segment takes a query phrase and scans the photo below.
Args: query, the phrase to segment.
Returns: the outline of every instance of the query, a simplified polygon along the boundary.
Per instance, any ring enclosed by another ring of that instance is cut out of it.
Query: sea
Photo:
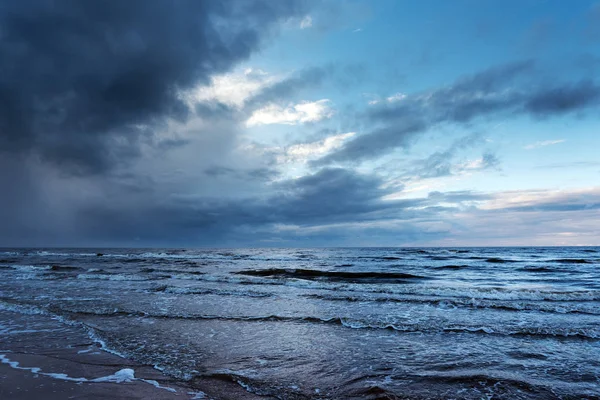
[[[153,367],[189,385],[206,377],[233,382],[252,394],[284,399],[600,399],[600,247],[495,247],[491,248],[368,248],[138,249],[121,248],[85,249],[0,249],[0,312],[5,336],[10,333],[10,315],[26,315],[32,318],[51,318],[71,327],[80,327],[105,350]]]

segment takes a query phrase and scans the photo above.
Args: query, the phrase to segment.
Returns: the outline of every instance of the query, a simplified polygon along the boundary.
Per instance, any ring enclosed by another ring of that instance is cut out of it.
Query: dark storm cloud
[[[0,145],[3,150],[22,153],[32,152],[73,172],[86,174],[105,171],[113,165],[136,156],[140,139],[153,133],[152,127],[167,118],[184,121],[189,112],[178,92],[206,80],[213,74],[223,72],[247,57],[259,46],[261,39],[274,22],[302,12],[302,3],[295,1],[169,1],[159,0],[59,1],[27,0],[4,3],[0,9]]]
[[[224,177],[232,177],[238,179],[265,181],[276,178],[279,174],[278,170],[267,168],[256,168],[243,170],[221,166],[212,166],[204,170],[204,174],[210,177],[217,179]]]
[[[592,81],[586,80],[576,83],[569,83],[551,86],[527,83],[523,78],[533,78],[534,65],[530,60],[497,67],[460,79],[450,86],[411,95],[397,101],[373,107],[366,115],[367,120],[376,128],[347,142],[338,150],[315,162],[315,166],[336,162],[359,162],[386,154],[397,148],[405,148],[411,145],[418,135],[437,125],[450,123],[467,124],[479,118],[495,116],[503,113],[524,114],[536,117],[547,117],[582,110],[599,103],[600,97],[600,88]]]
[[[521,193],[485,193],[468,191],[432,192],[425,198],[383,200],[383,196],[391,194],[390,189],[385,189],[382,180],[377,176],[340,168],[324,168],[319,172],[299,178],[280,181],[269,195],[243,198],[178,196],[154,202],[138,202],[134,196],[128,204],[102,201],[97,204],[89,204],[78,210],[77,217],[85,228],[81,235],[108,243],[135,243],[134,238],[153,245],[179,245],[255,244],[274,238],[279,245],[290,239],[296,246],[304,237],[313,244],[330,244],[341,237],[351,241],[359,234],[367,237],[371,234],[392,235],[400,240],[439,239],[451,234],[447,227],[453,224],[455,212],[476,211],[480,202],[502,200],[506,195],[518,197]],[[513,212],[521,213],[568,212],[600,209],[600,198],[597,190],[584,193],[568,192],[550,198],[544,197],[517,205],[513,203],[484,212],[498,215]]]
[[[225,120],[233,118],[236,113],[237,115],[238,110],[230,106],[220,102],[216,101],[204,101],[198,102],[195,106],[195,112],[200,118],[213,120],[218,119],[225,119]]]
[[[111,203],[102,199],[96,203],[90,202],[78,210],[77,217],[85,231],[82,237],[93,237],[101,241],[130,241],[137,236],[146,243],[164,243],[165,238],[177,238],[178,243],[186,242],[205,244],[216,243],[234,237],[240,243],[259,239],[257,232],[264,230],[262,235],[273,236],[273,226],[280,224],[308,227],[318,225],[386,220],[392,215],[413,216],[411,208],[420,205],[429,206],[429,199],[419,199],[384,201],[381,197],[391,192],[387,189],[381,189],[382,180],[374,175],[361,174],[351,170],[336,168],[324,168],[316,173],[299,178],[286,180],[276,183],[269,194],[239,198],[196,196],[173,196],[150,202],[146,194],[142,203],[134,196],[127,200],[121,198]],[[251,237],[235,237],[240,232],[245,232],[245,228],[252,233]],[[227,174],[233,171],[219,171]],[[428,212],[421,209],[420,214]]]
[[[275,213],[278,221],[299,224],[336,221],[340,218],[360,218],[363,214],[389,207],[380,198],[389,192],[379,188],[383,182],[377,176],[360,174],[354,171],[338,168],[325,168],[312,175],[308,175],[297,179],[282,183],[280,187],[283,193],[271,199],[268,206]]]

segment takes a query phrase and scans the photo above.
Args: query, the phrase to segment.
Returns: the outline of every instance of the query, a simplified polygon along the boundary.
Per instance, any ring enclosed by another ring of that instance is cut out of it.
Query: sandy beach
[[[77,399],[248,399],[265,398],[248,393],[236,383],[213,378],[197,379],[188,383],[168,377],[153,367],[135,362],[103,350],[100,344],[90,339],[83,327],[72,325],[45,315],[29,315],[11,311],[0,311],[0,398],[15,400],[44,399],[48,400]]]

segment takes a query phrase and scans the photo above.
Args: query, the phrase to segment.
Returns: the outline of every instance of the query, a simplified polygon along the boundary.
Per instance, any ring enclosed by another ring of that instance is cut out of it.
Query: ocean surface
[[[68,326],[80,327],[107,350],[152,366],[191,385],[201,376],[236,382],[248,392],[285,399],[409,398],[414,399],[600,399],[600,247],[555,247],[551,248],[356,248],[284,249],[0,249],[0,313],[4,313],[3,335],[19,335],[6,323],[8,315],[51,316]]]

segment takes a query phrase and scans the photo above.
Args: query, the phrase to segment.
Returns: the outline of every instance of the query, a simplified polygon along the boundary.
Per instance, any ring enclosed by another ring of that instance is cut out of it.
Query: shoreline
[[[68,398],[153,399],[236,399],[251,400],[268,398],[250,393],[236,383],[209,377],[197,377],[191,382],[181,381],[166,375],[154,367],[142,364],[104,349],[98,340],[91,339],[82,327],[74,324],[67,324],[51,316],[42,314],[26,314],[11,310],[0,310],[0,398],[9,398],[13,400],[25,400],[42,398],[50,400],[60,400]]]

